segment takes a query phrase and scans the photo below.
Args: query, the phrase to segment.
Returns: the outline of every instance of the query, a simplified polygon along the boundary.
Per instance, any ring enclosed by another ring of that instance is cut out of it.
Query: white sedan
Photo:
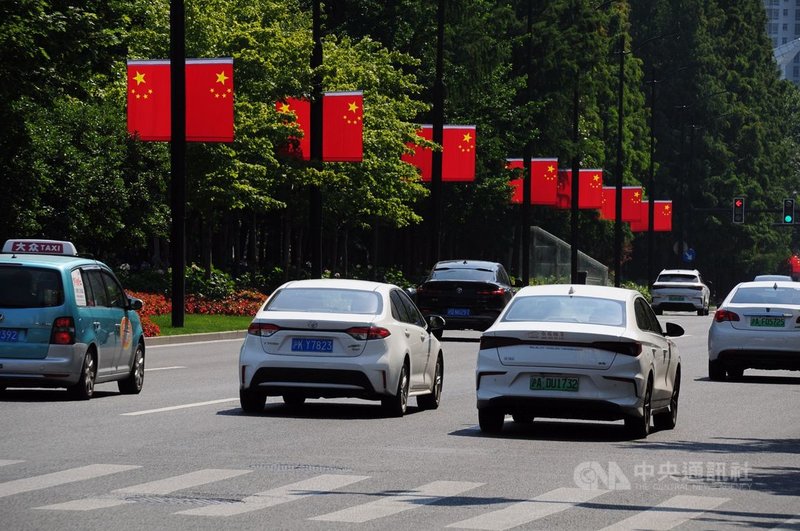
[[[255,316],[240,352],[239,371],[241,408],[248,413],[263,411],[267,396],[282,396],[286,405],[299,406],[308,398],[354,397],[381,401],[386,413],[392,416],[402,416],[406,411],[408,397],[415,396],[420,409],[435,409],[439,406],[443,381],[444,362],[439,340],[445,324],[441,316],[432,316],[427,323],[408,295],[397,286],[373,282],[338,279],[289,281],[274,292]]]
[[[709,331],[708,340],[708,372],[710,380],[740,379],[747,368],[800,370],[800,283],[791,281],[772,281],[743,282],[734,287],[717,309]]]
[[[634,437],[645,438],[650,431],[651,415],[656,429],[671,429],[676,425],[681,373],[681,361],[675,343],[669,338],[682,335],[684,329],[673,323],[667,323],[665,333],[647,300],[637,291],[612,287],[581,285],[544,285],[526,287],[519,291],[492,326],[481,335],[476,374],[477,404],[480,430],[493,434],[502,430],[506,414],[511,414],[515,422],[529,422],[538,417],[602,420],[624,420],[626,427]]]

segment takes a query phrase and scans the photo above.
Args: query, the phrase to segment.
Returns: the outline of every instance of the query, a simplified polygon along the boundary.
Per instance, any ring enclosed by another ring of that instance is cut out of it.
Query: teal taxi
[[[137,310],[142,308],[142,300],[128,297],[110,267],[99,261],[79,256],[72,242],[51,240],[13,239],[5,242],[0,253],[0,393],[11,387],[39,388],[46,387],[66,388],[72,397],[85,400],[93,397],[95,384],[116,380],[121,394],[139,394],[144,384],[145,340]]]

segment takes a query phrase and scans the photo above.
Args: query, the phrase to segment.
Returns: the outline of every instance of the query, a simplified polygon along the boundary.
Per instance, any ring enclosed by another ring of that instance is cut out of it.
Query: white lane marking
[[[221,517],[237,515],[262,509],[316,495],[326,494],[334,490],[369,478],[369,476],[339,475],[324,474],[305,480],[248,496],[238,503],[211,505],[179,512],[174,514]]]
[[[244,335],[244,331],[241,332],[243,333],[242,337],[231,339],[223,339],[203,341],[198,341],[178,343],[168,343],[157,345],[147,345],[146,350],[163,348],[168,347],[191,346],[191,345],[206,344],[220,343],[229,342],[241,342],[245,339]]]
[[[145,372],[158,371],[169,370],[180,369],[184,369],[188,367],[182,366],[170,366],[168,367],[159,367],[147,368],[146,367]]]
[[[564,511],[608,492],[607,490],[591,490],[576,488],[558,488],[522,502],[516,503],[504,508],[448,525],[448,527],[500,531],[523,525],[556,513]]]
[[[112,507],[135,502],[126,498],[126,496],[145,495],[166,495],[176,491],[239,476],[252,472],[248,470],[204,469],[198,471],[115,490],[106,497],[87,498],[56,504],[38,507],[35,509],[52,510],[87,511],[96,509]]]
[[[23,460],[8,460],[0,459],[0,466],[4,466],[16,464],[24,462]]]
[[[605,528],[603,531],[614,531],[646,529],[651,530],[669,530],[689,520],[697,517],[707,510],[713,509],[729,500],[729,498],[677,495],[651,508]]]
[[[125,413],[121,414],[121,416],[134,416],[171,411],[216,404],[227,402],[238,401],[240,398],[225,398],[227,399],[222,399],[202,402],[186,404],[161,408]]]
[[[369,502],[342,510],[311,518],[309,520],[356,523],[361,523],[391,515],[437,502],[443,498],[456,495],[483,485],[483,483],[444,481],[436,481],[421,486],[405,494],[388,496]]]
[[[800,517],[794,517],[773,528],[773,531],[783,530],[800,529]]]
[[[141,466],[129,465],[94,464],[43,475],[9,481],[4,483],[0,483],[0,498],[20,493],[27,492],[103,476],[134,469]]]

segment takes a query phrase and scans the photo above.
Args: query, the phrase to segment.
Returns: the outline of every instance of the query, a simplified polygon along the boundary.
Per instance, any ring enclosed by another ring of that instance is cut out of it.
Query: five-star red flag
[[[649,199],[643,198],[640,204],[640,219],[629,222],[631,232],[645,232],[649,230]]]
[[[520,177],[509,181],[509,185],[512,189],[511,202],[513,204],[522,204],[523,200],[523,187],[524,179]],[[505,168],[508,170],[521,170],[523,166],[522,159],[506,159],[506,163]],[[518,174],[522,172],[514,172]]]
[[[127,63],[127,119],[128,133],[145,141],[169,141],[171,134],[171,124],[170,120],[171,104],[170,81],[170,61],[158,60],[152,61],[130,60]]]
[[[363,160],[363,91],[353,91],[351,92],[328,92],[323,95],[323,128],[322,160],[326,162],[359,162]]]
[[[654,203],[654,231],[659,232],[672,232],[672,215],[673,209],[671,200],[656,200]]]
[[[279,113],[287,115],[293,115],[297,127],[303,132],[303,136],[298,138],[293,136],[289,138],[290,144],[284,149],[280,151],[286,155],[299,158],[303,160],[310,160],[310,103],[307,99],[287,98],[285,101],[276,102],[276,109]]]
[[[432,164],[432,150],[410,143],[406,146],[413,150],[413,154],[409,154],[405,153],[401,156],[401,160],[410,164],[420,169],[422,182],[431,182]],[[422,138],[428,140],[432,140],[432,125],[423,125],[417,131],[417,135]]]
[[[557,202],[558,178],[557,174],[558,158],[536,158],[531,160],[531,204],[554,206]]]
[[[444,125],[443,130],[442,163],[442,181],[463,182],[474,181],[475,171],[476,125]]]
[[[571,180],[572,171],[569,169],[559,169],[557,173],[558,177],[557,194],[557,202],[554,208],[561,209],[571,209],[572,178]]]
[[[219,59],[186,59],[186,141],[191,142],[234,142],[234,121],[233,58],[221,58]]]
[[[603,200],[603,190],[602,169],[579,169],[579,186],[578,207],[581,209],[598,209],[602,208]]]
[[[602,203],[600,211],[600,219],[608,220],[612,221],[616,219],[616,191],[615,187],[604,187],[602,189]]]
[[[622,221],[626,222],[637,221],[641,219],[641,210],[640,206],[642,201],[643,190],[641,186],[622,186]]]

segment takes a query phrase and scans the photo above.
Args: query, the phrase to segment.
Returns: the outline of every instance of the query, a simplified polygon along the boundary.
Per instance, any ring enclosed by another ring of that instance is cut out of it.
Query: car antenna
[[[574,287],[572,286],[570,286],[568,293],[568,295],[572,296],[574,293]]]
[[[777,282],[775,282],[773,286],[773,289],[776,290],[778,289]]]

